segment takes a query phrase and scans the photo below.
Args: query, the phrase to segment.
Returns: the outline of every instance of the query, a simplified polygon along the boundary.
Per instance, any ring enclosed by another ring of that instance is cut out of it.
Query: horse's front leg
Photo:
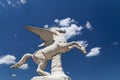
[[[66,43],[65,42],[64,46],[71,46],[76,45],[77,47],[81,47],[83,46],[79,44],[75,41],[70,42]]]
[[[82,51],[82,53],[86,54],[87,52],[85,48],[85,46],[84,48],[81,44],[81,46],[73,45],[68,47],[70,48],[69,49],[77,48],[78,49]]]
[[[70,48],[68,49],[76,48],[80,50],[85,54],[87,53],[87,52],[84,46],[81,45],[74,41],[64,44],[64,46],[68,46]]]
[[[70,46],[75,45],[80,46],[77,42],[73,41],[71,42],[65,43],[64,46]]]

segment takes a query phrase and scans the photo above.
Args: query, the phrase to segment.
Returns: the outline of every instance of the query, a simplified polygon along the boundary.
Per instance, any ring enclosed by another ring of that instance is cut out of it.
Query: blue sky
[[[91,57],[87,57],[80,52],[79,50],[75,49],[72,50],[66,54],[63,54],[62,61],[63,59],[63,67],[66,74],[70,76],[73,80],[120,80],[120,75],[119,77],[120,71],[120,38],[119,36],[120,32],[120,27],[119,29],[120,23],[120,1],[118,0],[64,0],[58,0],[60,1],[52,0],[34,0],[36,1],[30,0],[0,0],[0,54],[0,71],[0,79],[3,80],[30,80],[33,76],[37,76],[38,74],[34,71],[36,71],[37,65],[30,59],[27,63],[29,64],[23,65],[30,68],[26,69],[20,69],[14,70],[10,69],[11,64],[16,62],[11,62],[10,64],[6,62],[1,62],[2,59],[7,55],[12,55],[11,59],[17,61],[21,58],[22,55],[28,52],[32,53],[36,50],[40,48],[37,46],[43,42],[37,36],[26,30],[25,29],[25,25],[28,25],[40,27],[44,27],[44,25],[53,26],[59,26],[60,28],[60,24],[55,22],[54,20],[58,19],[60,21],[64,19],[70,18],[70,20],[75,20],[74,23],[78,27],[82,26],[83,28],[78,35],[72,37],[72,38],[68,39],[68,41],[79,41],[84,40],[82,41],[87,41],[88,46],[86,48],[89,53],[91,49],[95,47],[101,47],[99,55]],[[91,26],[91,30],[87,28],[86,27],[87,22],[89,22]],[[50,62],[49,62],[46,68],[46,70],[50,72]]]

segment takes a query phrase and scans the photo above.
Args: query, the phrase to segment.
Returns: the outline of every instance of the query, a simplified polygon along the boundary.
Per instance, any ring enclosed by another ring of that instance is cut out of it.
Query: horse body
[[[32,57],[32,58],[35,62],[36,63],[38,64],[38,67],[36,71],[41,75],[47,76],[45,75],[51,75],[47,72],[43,71],[46,66],[47,62],[47,60],[51,60],[55,55],[59,54],[64,53],[72,49],[72,48],[76,48],[80,50],[84,53],[86,53],[86,52],[85,48],[81,45],[77,43],[74,41],[68,43],[66,39],[63,35],[63,33],[58,32],[60,31],[62,31],[57,28],[55,32],[55,30],[53,31],[57,34],[52,35],[55,37],[53,37],[54,43],[46,47],[35,52],[33,53],[35,54],[25,54],[21,59],[19,62],[12,66],[12,68],[17,68],[23,64],[28,60],[28,58]]]
[[[53,56],[58,55],[56,54],[61,53],[66,52],[66,51],[68,48],[68,46],[63,46],[65,45],[67,41],[66,40],[63,36],[57,36],[57,41],[55,38],[55,42],[51,45],[37,51],[34,55],[38,55],[37,56],[40,54],[43,54],[47,60],[51,60]],[[66,50],[65,51],[65,49],[66,49]]]
[[[45,48],[41,49],[34,53],[34,56],[39,57],[39,55],[43,54],[44,55],[46,60],[51,60],[53,56],[57,55],[59,53],[67,52],[65,51],[69,48],[68,47],[63,45],[66,43],[53,43],[53,44]]]

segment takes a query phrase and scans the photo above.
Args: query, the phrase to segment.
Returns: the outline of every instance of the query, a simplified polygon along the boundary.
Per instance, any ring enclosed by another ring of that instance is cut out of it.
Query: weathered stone
[[[38,76],[34,77],[30,80],[72,80],[70,78],[66,76],[67,77],[63,76]]]
[[[25,63],[31,56],[32,58],[38,66],[36,70],[41,76],[37,76],[32,78],[31,80],[71,80],[64,72],[63,67],[62,69],[62,64],[61,57],[62,53],[64,53],[72,49],[72,48],[76,48],[82,51],[82,53],[87,53],[85,47],[80,44],[78,44],[78,43],[74,41],[70,42],[67,42],[67,40],[64,35],[66,31],[61,29],[62,28],[54,27],[53,27],[49,29],[45,29],[33,27],[27,26],[26,29],[29,30],[34,33],[40,36],[40,37],[44,42],[44,44],[45,48],[37,50],[37,51],[33,53],[35,54],[30,54],[28,53],[24,55],[23,56],[17,63],[10,67],[14,69],[19,67]],[[48,60],[52,60],[51,71],[51,73],[44,71],[45,66],[46,68],[47,62]]]

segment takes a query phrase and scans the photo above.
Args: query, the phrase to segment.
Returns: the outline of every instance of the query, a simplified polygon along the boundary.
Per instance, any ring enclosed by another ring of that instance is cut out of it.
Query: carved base
[[[30,80],[71,80],[69,77],[65,76],[37,76],[35,77],[34,77]]]
[[[57,54],[57,55],[53,57],[52,61],[51,70],[51,75],[47,76],[36,76],[31,79],[32,80],[71,80],[64,72],[62,66],[61,58],[61,54]]]

